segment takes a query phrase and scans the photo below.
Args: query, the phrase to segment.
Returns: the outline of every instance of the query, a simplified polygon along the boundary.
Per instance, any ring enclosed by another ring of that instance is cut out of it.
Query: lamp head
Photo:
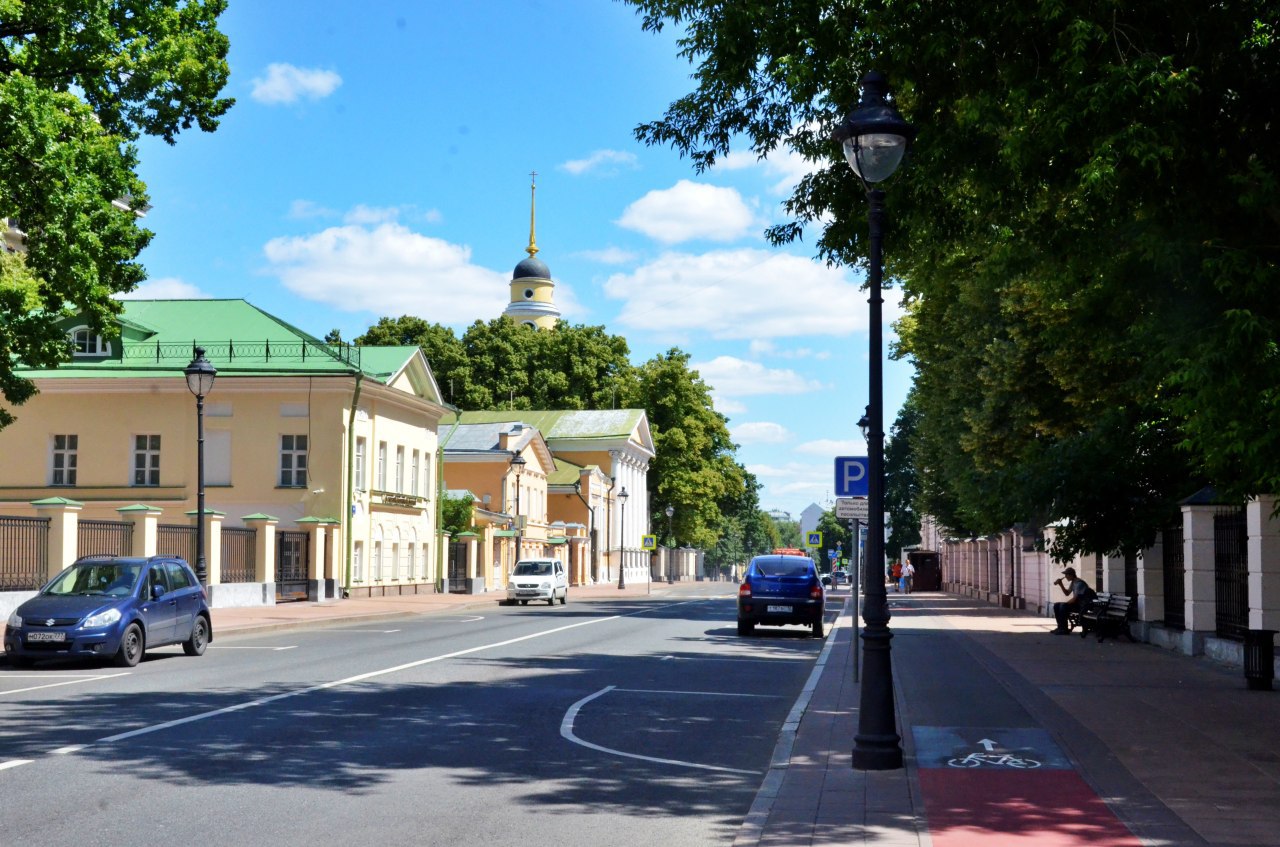
[[[851,167],[867,187],[886,179],[895,172],[915,136],[915,128],[887,101],[888,87],[884,76],[876,71],[870,71],[863,77],[861,98],[858,104],[837,127],[832,138],[842,145],[844,154]]]
[[[665,513],[668,518],[671,518],[674,514],[675,510],[672,505],[668,505],[665,510]]]
[[[518,451],[513,453],[512,459],[510,461],[510,466],[515,472],[517,476],[521,475],[527,463],[527,462]]]
[[[205,347],[194,347],[194,360],[184,369],[187,385],[191,393],[198,397],[203,397],[211,392],[217,372],[216,368],[205,358]]]
[[[864,412],[864,415],[859,420],[856,425],[860,430],[865,441],[869,436],[870,425],[869,414],[869,405]]]
[[[624,486],[618,494],[617,499],[620,504],[624,505],[627,500],[629,496],[627,490]]]

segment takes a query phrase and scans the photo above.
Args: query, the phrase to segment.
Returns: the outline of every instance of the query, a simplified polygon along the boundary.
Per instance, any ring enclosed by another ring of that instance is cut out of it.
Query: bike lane
[[[1141,847],[1142,843],[1105,803],[1058,744],[1053,733],[1039,723],[989,666],[977,660],[967,647],[963,632],[948,631],[948,622],[916,606],[926,601],[913,599],[911,606],[894,608],[893,661],[907,743],[914,754],[929,835],[934,847],[1007,847],[1033,844],[1039,847]]]

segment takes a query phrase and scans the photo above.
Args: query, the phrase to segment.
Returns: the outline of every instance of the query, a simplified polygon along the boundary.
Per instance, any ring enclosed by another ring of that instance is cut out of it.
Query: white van
[[[510,605],[518,602],[525,606],[530,600],[545,600],[552,605],[558,600],[562,605],[567,603],[568,584],[565,568],[559,560],[549,559],[527,559],[517,562],[508,582],[506,599],[504,603]]]

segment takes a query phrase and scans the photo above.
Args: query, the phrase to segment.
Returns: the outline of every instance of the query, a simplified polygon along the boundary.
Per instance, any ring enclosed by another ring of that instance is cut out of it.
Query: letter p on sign
[[[868,457],[835,457],[835,477],[834,488],[836,497],[869,497]]]

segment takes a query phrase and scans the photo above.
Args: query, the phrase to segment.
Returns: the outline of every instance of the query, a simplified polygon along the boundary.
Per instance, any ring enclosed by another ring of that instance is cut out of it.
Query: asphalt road
[[[702,845],[731,842],[760,785],[781,728],[823,645],[800,627],[759,629],[757,638],[736,637],[733,600],[722,584],[700,584],[658,598],[485,608],[462,614],[433,614],[371,625],[305,629],[220,639],[198,660],[173,647],[156,651],[135,669],[61,664],[23,671],[0,666],[0,845],[366,845]]]

